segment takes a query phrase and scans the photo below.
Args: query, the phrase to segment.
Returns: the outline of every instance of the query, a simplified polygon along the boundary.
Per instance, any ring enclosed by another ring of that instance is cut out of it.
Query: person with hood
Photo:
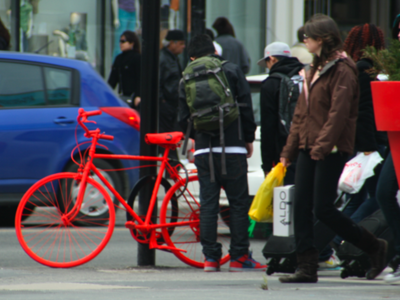
[[[279,73],[284,74],[291,78],[302,70],[304,66],[297,58],[291,56],[290,48],[287,44],[280,42],[275,42],[268,45],[265,49],[263,58],[258,62],[258,66],[269,68],[269,77],[262,83],[260,97],[261,127],[261,150],[262,166],[265,175],[280,161],[280,154],[286,142],[287,136],[284,130],[280,130],[281,122],[279,114],[279,106],[281,78],[272,76],[275,73]],[[290,165],[288,169],[285,178],[285,184],[294,184],[294,165]]]
[[[306,72],[302,92],[297,102],[288,138],[281,155],[280,161],[286,167],[297,157],[295,180],[294,211],[294,226],[297,262],[297,271],[292,275],[278,278],[282,283],[305,282],[314,283],[318,281],[317,271],[319,254],[314,244],[314,216],[336,233],[365,252],[369,256],[371,263],[371,268],[366,275],[367,279],[373,279],[380,274],[386,266],[387,242],[377,238],[366,229],[358,225],[336,208],[334,202],[337,196],[337,185],[344,166],[349,156],[353,154],[358,107],[359,91],[356,65],[342,50],[342,42],[339,28],[333,19],[323,14],[315,14],[305,25],[305,43],[309,51],[315,54],[311,68]]]
[[[212,26],[217,32],[218,35],[215,39],[216,42],[221,45],[224,59],[225,59],[239,66],[245,75],[250,71],[250,59],[248,54],[245,48],[241,42],[235,38],[235,34],[234,29],[232,25],[227,18],[223,17],[218,17],[214,22]]]
[[[393,273],[387,274],[384,278],[385,281],[389,283],[400,281],[400,268],[398,264],[400,260],[400,207],[397,199],[397,195],[399,188],[398,182],[391,153],[389,153],[383,165],[378,181],[376,191],[376,198],[388,224],[392,230],[394,237],[394,243],[396,254],[395,258],[391,261],[397,265]],[[392,29],[392,38],[400,40],[400,14],[398,14],[394,21]]]

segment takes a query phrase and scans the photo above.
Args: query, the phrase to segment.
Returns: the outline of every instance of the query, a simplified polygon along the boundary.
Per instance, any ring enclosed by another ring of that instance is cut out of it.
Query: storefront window
[[[134,31],[141,41],[142,23],[141,14],[143,1],[139,0],[106,0],[106,16],[105,23],[106,21],[105,75],[106,80],[110,73],[111,67],[116,56],[121,52],[119,42],[122,33],[127,30]],[[179,29],[185,31],[185,13],[186,3],[191,0],[160,0],[160,49],[163,45],[163,41],[169,29]],[[181,63],[184,62],[183,55],[180,55]]]
[[[17,31],[20,40],[13,39],[12,49],[22,52],[35,53],[47,55],[71,58],[87,61],[98,69],[103,58],[99,49],[101,46],[100,36],[101,20],[98,7],[101,7],[103,1],[97,0],[70,0],[66,1],[58,0],[19,0],[19,31]],[[0,16],[11,29],[12,24],[17,24],[13,18],[16,14],[13,14],[13,0],[0,0]]]
[[[347,36],[348,32],[355,26],[367,23],[372,23],[380,27],[389,38],[390,34],[390,28],[393,17],[389,7],[395,7],[394,4],[398,2],[394,0],[305,0],[305,8],[304,12],[305,16],[305,21],[309,20],[315,13],[322,13],[331,16],[337,23],[341,32],[343,41]]]
[[[257,61],[263,56],[264,47],[266,46],[266,0],[254,0],[250,1],[242,0],[218,0],[220,1],[206,0],[206,27],[212,29],[217,37],[217,32],[211,27],[215,20],[215,19],[222,16],[227,18],[233,26],[236,38],[242,43],[248,54],[250,59],[250,71],[245,75],[250,75],[264,73],[266,69],[263,69],[257,65]]]

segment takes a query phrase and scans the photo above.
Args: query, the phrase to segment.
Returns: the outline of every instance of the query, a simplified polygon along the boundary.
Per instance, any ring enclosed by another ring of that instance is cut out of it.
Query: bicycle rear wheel
[[[78,266],[89,261],[98,255],[108,242],[113,232],[115,221],[115,213],[113,203],[106,190],[99,183],[88,177],[85,197],[91,197],[91,203],[97,203],[97,207],[106,206],[108,213],[97,218],[92,218],[90,222],[84,221],[90,226],[76,226],[75,222],[81,221],[79,214],[73,219],[66,219],[65,214],[70,211],[76,202],[74,190],[81,185],[76,179],[76,173],[58,173],[44,178],[32,186],[24,195],[19,205],[16,215],[15,226],[18,239],[23,249],[32,259],[46,266],[58,268],[66,268]]]
[[[202,247],[200,243],[200,229],[199,224],[200,210],[199,185],[197,176],[190,176],[186,190],[184,190],[185,182],[177,182],[167,193],[163,201],[160,213],[160,223],[179,222],[193,222],[189,225],[175,226],[173,232],[167,227],[162,229],[165,242],[170,246],[188,251],[186,253],[172,249],[173,254],[186,264],[194,267],[203,268],[205,258],[202,252]],[[217,240],[222,246],[223,256],[220,262],[222,264],[226,263],[230,258],[228,253],[230,241],[230,233],[229,228],[223,220],[219,217],[217,226],[218,233]],[[176,216],[173,220],[167,219],[170,214],[169,210],[177,209]],[[175,198],[179,204],[174,208],[173,202]]]

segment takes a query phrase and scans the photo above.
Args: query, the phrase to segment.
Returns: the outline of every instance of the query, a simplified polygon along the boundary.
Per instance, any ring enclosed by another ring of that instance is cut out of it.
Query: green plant
[[[400,81],[400,41],[396,40],[391,40],[387,49],[378,50],[371,46],[367,46],[363,51],[363,58],[367,58],[372,60],[374,67],[368,73],[374,74],[383,73],[388,75],[388,81]]]

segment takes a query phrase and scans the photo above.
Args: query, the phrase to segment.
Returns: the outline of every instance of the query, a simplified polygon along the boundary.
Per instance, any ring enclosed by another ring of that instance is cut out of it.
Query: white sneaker
[[[396,272],[385,275],[384,280],[387,283],[392,283],[398,281],[400,281],[400,271],[399,271],[397,272]]]
[[[319,269],[328,270],[336,269],[340,266],[341,262],[339,258],[337,257],[335,253],[333,253],[329,259],[329,260],[323,262],[319,262]]]

